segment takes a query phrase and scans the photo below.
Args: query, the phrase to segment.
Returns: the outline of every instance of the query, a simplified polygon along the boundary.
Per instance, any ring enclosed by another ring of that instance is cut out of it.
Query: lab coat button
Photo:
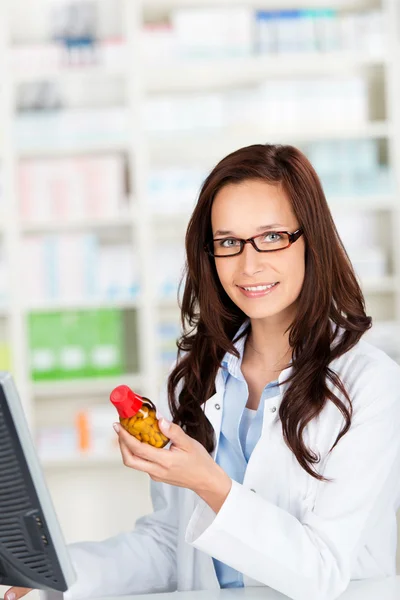
[[[220,410],[221,407],[220,406],[217,402],[215,405],[215,409],[218,410]]]
[[[271,413],[277,412],[275,411],[277,410],[275,406],[274,406],[269,409]]]

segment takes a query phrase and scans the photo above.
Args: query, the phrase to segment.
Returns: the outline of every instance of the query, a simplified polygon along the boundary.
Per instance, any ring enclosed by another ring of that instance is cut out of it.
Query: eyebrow
[[[272,224],[261,226],[256,229],[257,232],[261,232],[272,228],[279,227],[285,228],[286,226],[283,225],[278,223],[273,223],[275,224]],[[229,230],[225,230],[219,229],[214,234],[214,236],[225,235],[231,235],[235,236],[234,232]]]

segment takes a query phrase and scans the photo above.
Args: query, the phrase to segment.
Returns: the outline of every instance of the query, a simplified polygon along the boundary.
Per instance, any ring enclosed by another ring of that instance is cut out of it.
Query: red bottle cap
[[[143,401],[142,397],[135,393],[126,385],[119,385],[110,393],[110,400],[116,408],[121,418],[129,418],[135,415],[139,410],[142,407]]]

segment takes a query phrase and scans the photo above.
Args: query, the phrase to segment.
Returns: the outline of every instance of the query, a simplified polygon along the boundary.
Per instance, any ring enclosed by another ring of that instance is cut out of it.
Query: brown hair
[[[215,448],[214,431],[203,410],[205,401],[215,393],[215,378],[226,351],[238,355],[232,340],[247,317],[232,301],[221,286],[215,267],[215,259],[206,254],[203,247],[212,237],[211,210],[213,201],[218,191],[225,185],[255,179],[271,183],[281,184],[291,202],[293,210],[304,232],[305,246],[305,278],[297,302],[297,314],[289,329],[289,343],[292,349],[292,373],[285,383],[289,383],[281,403],[279,413],[284,439],[303,469],[312,476],[327,481],[312,468],[313,463],[318,463],[320,458],[303,443],[302,434],[307,424],[319,414],[328,400],[332,401],[343,415],[345,423],[331,450],[350,427],[352,414],[351,401],[339,377],[329,366],[332,360],[342,355],[355,345],[372,323],[372,319],[366,315],[363,295],[331,215],[319,178],[307,158],[294,146],[261,144],[242,148],[232,153],[219,162],[203,183],[197,203],[188,225],[185,242],[187,258],[181,307],[182,335],[178,341],[178,360],[168,378],[169,405],[174,422],[179,423],[190,436],[198,441],[210,452]],[[346,398],[346,405],[328,388],[327,380],[333,383]],[[334,349],[331,343],[339,337]],[[343,329],[342,335],[338,336],[339,327]]]

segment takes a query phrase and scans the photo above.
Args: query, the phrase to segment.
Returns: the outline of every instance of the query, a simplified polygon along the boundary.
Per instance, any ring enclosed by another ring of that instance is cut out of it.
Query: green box
[[[124,320],[122,312],[116,309],[100,309],[96,310],[85,310],[30,314],[28,318],[28,332],[31,363],[31,376],[34,381],[65,379],[73,379],[85,377],[97,377],[122,374],[125,370],[125,343]]]

